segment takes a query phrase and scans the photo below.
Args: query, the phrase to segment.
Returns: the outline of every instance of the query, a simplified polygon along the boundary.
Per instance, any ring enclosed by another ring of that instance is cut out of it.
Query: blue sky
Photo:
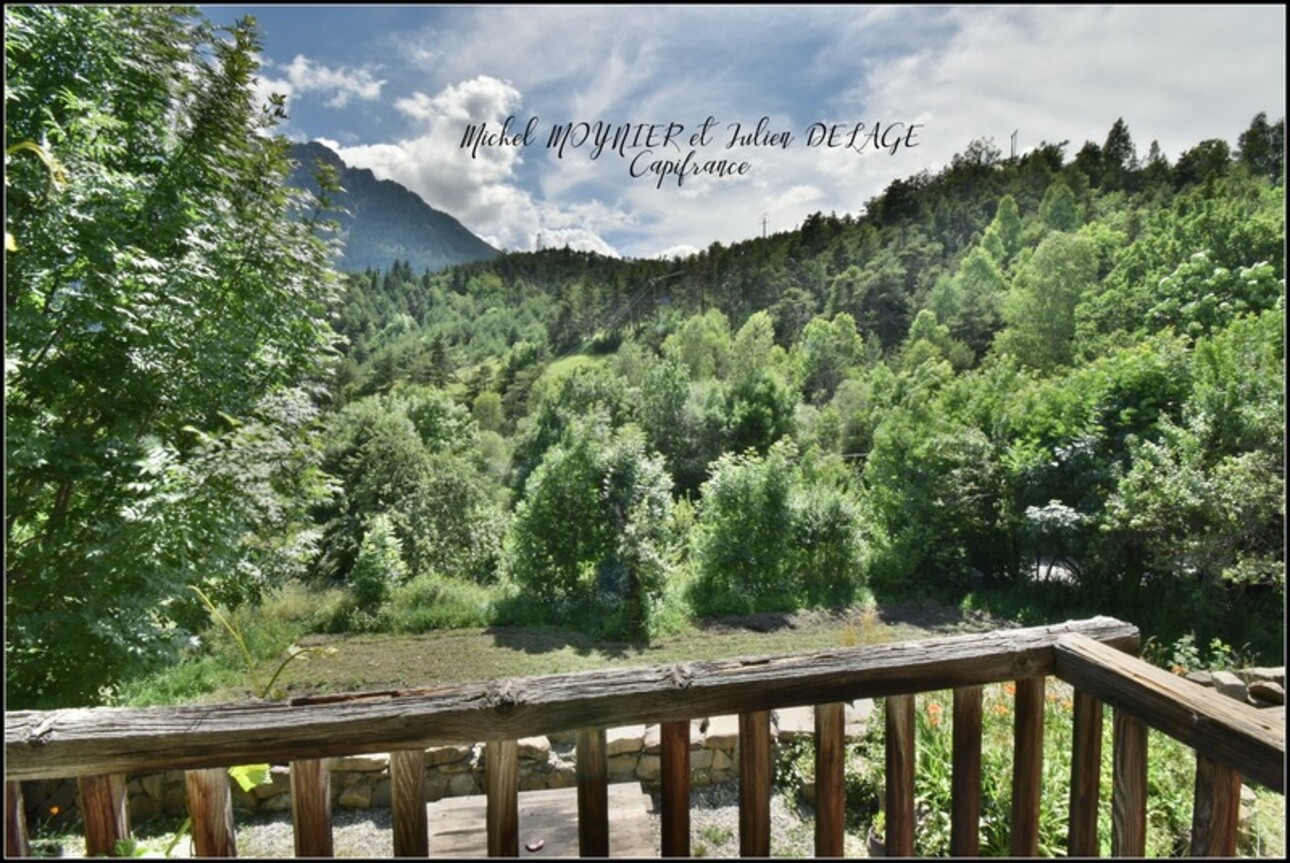
[[[1259,110],[1280,118],[1285,112],[1285,10],[1280,7],[904,7],[858,6],[757,7],[203,6],[202,11],[217,24],[254,14],[264,35],[260,90],[288,94],[289,122],[280,130],[295,140],[324,140],[348,162],[404,184],[498,247],[519,250],[559,244],[637,258],[674,254],[758,235],[795,228],[812,212],[858,213],[894,179],[941,167],[976,138],[991,138],[1007,157],[1014,129],[1020,154],[1045,141],[1069,140],[1068,158],[1088,139],[1101,144],[1115,119],[1124,117],[1140,156],[1157,140],[1170,160],[1205,137],[1234,141]],[[625,124],[681,125],[670,147],[640,145],[591,159],[589,144],[558,154],[546,145],[553,126],[599,122],[611,131]],[[522,126],[535,116],[535,140],[526,146],[482,146],[475,157],[460,145],[468,124],[497,129],[509,115]],[[692,150],[690,166],[716,162],[747,163],[743,173],[662,175],[649,171],[652,163],[680,164]],[[750,132],[764,116],[770,131],[792,135],[786,146],[728,145],[733,122]],[[839,127],[835,142],[845,145],[862,122],[854,147],[811,146],[809,131],[816,122]],[[712,116],[707,145],[688,140]],[[878,148],[869,136],[876,126],[891,146]]]

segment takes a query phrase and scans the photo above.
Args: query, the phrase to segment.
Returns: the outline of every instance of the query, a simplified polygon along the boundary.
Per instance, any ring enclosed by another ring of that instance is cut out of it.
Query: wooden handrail
[[[21,780],[223,766],[271,761],[316,759],[454,743],[500,741],[587,728],[686,720],[696,717],[749,713],[784,707],[929,691],[1048,675],[1054,672],[1053,647],[1061,637],[1076,633],[1120,649],[1136,649],[1140,637],[1135,626],[1101,616],[1087,621],[927,640],[795,654],[597,671],[487,682],[400,693],[356,694],[294,701],[142,708],[101,708],[6,713],[6,780]]]
[[[359,752],[390,751],[396,855],[427,855],[421,748],[438,743],[485,741],[488,853],[518,855],[516,737],[578,730],[579,845],[583,855],[608,855],[610,819],[606,804],[605,727],[662,721],[664,852],[679,856],[689,854],[689,719],[740,714],[741,853],[768,856],[771,775],[769,709],[804,704],[816,705],[818,856],[839,856],[843,851],[842,702],[860,697],[887,696],[887,854],[914,853],[914,694],[954,689],[952,852],[975,855],[980,801],[981,685],[1015,680],[1017,687],[1012,853],[1035,854],[1042,741],[1044,676],[1054,675],[1076,686],[1069,854],[1096,855],[1102,701],[1115,709],[1112,852],[1139,856],[1145,848],[1146,725],[1152,725],[1199,751],[1192,853],[1229,856],[1234,848],[1241,772],[1283,793],[1284,727],[1257,711],[1124,654],[1138,649],[1137,629],[1108,617],[1053,626],[803,654],[549,676],[408,692],[361,693],[279,703],[7,713],[6,814],[10,853],[24,850],[19,779],[78,776],[86,799],[87,845],[107,853],[129,830],[123,797],[125,772],[185,768],[199,854],[235,854],[227,777],[206,767],[290,758],[297,854],[326,857],[332,850],[327,758]]]
[[[1186,744],[1212,760],[1228,766],[1278,792],[1284,793],[1285,745],[1285,725],[1256,708],[1230,698],[1219,697],[1211,690],[1073,632],[1058,639],[1055,650],[1058,676],[1083,691]]]

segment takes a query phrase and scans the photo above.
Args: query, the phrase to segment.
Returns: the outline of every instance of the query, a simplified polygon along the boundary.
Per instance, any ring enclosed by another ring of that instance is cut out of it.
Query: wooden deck
[[[522,792],[518,796],[519,846],[521,857],[573,858],[579,855],[578,838],[577,788],[567,788]],[[466,858],[487,857],[486,795],[448,798],[429,804],[430,853],[431,857]],[[608,789],[609,810],[613,813],[609,834],[610,856],[634,858],[660,856],[659,830],[650,815],[653,805],[651,795],[642,791],[638,782],[611,784]],[[542,842],[540,850],[528,851],[526,845]]]

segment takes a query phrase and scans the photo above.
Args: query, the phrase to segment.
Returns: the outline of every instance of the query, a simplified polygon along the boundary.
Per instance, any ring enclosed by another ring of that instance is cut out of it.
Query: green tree
[[[534,598],[546,605],[556,619],[569,620],[575,613],[593,611],[609,619],[607,634],[638,633],[647,630],[652,608],[660,598],[667,567],[667,530],[671,509],[670,481],[659,457],[646,451],[643,435],[632,426],[612,433],[599,417],[570,424],[558,444],[549,449],[527,483],[514,517],[508,545],[509,574]]]
[[[1051,182],[1040,204],[1039,214],[1041,222],[1053,231],[1074,232],[1080,225],[1079,207],[1074,193],[1063,177],[1058,176]]]
[[[1275,184],[1284,179],[1285,155],[1285,126],[1284,117],[1275,124],[1269,124],[1266,113],[1260,111],[1253,119],[1249,127],[1238,139],[1239,159],[1254,175],[1266,177]]]
[[[1023,364],[1042,370],[1048,370],[1070,363],[1074,356],[1075,308],[1085,294],[1096,282],[1098,255],[1094,243],[1083,236],[1054,232],[1046,237],[1018,275],[1014,288],[1005,305],[1004,313],[1008,326],[996,342],[996,350],[1016,356]]]
[[[325,491],[307,437],[313,407],[289,391],[322,374],[334,337],[325,319],[337,286],[315,201],[288,188],[287,142],[268,135],[282,104],[257,105],[253,88],[259,44],[250,20],[221,34],[190,12],[168,7],[6,7],[6,232],[14,241],[6,253],[7,653],[10,706],[76,705],[93,702],[122,677],[161,659],[205,617],[186,585],[200,585],[220,601],[254,595],[267,580],[300,569],[298,550],[274,566],[264,556],[291,545],[258,538],[295,533],[307,506]],[[49,158],[53,173],[25,146],[30,142]]]

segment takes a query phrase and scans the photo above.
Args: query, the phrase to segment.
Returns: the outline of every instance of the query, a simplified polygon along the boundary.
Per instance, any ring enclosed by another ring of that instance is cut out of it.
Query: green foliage
[[[202,615],[183,586],[197,583],[226,600],[247,599],[300,567],[311,551],[306,510],[327,491],[307,435],[315,408],[299,386],[320,377],[334,338],[324,318],[336,284],[316,200],[287,190],[287,142],[264,135],[280,115],[280,103],[257,106],[253,89],[258,43],[250,21],[221,35],[190,13],[176,8],[34,7],[6,8],[6,228],[17,248],[6,253],[7,623],[8,693],[15,707],[91,704],[128,675],[170,657]],[[11,148],[20,141],[38,141],[61,174]]]
[[[1081,223],[1078,203],[1073,192],[1063,177],[1057,176],[1050,184],[1040,205],[1039,216],[1042,223],[1050,230],[1069,233],[1075,231]]]
[[[349,574],[349,582],[361,610],[370,613],[376,613],[387,599],[393,586],[407,580],[408,568],[402,558],[401,546],[398,538],[394,533],[389,517],[384,513],[378,513],[369,520],[353,567]]]
[[[864,550],[857,505],[833,477],[804,470],[791,439],[773,445],[765,457],[750,453],[739,456],[724,455],[712,466],[712,477],[705,483],[695,531],[694,560],[698,576],[690,588],[690,602],[698,614],[790,609],[802,604],[844,603],[854,599],[863,584],[862,566]]]
[[[1096,284],[1098,260],[1096,246],[1083,236],[1055,231],[1046,237],[1019,272],[1013,290],[1004,307],[1004,315],[1008,328],[996,339],[996,351],[1014,356],[1025,365],[1044,371],[1069,364],[1075,355],[1076,305]]]
[[[651,612],[660,597],[668,565],[668,527],[671,506],[670,481],[659,457],[646,451],[644,436],[632,426],[611,432],[601,420],[593,419],[571,423],[559,443],[549,449],[529,479],[515,513],[508,542],[508,572],[530,597],[549,608],[557,620],[568,620],[576,611],[596,607],[611,618],[611,632],[640,633],[648,629]]]

